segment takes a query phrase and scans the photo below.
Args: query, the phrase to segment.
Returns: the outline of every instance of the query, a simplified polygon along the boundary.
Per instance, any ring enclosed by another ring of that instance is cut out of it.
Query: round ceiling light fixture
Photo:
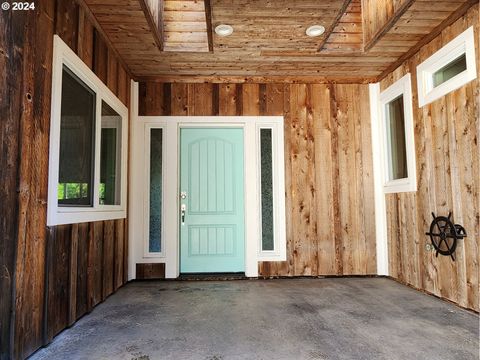
[[[325,27],[321,25],[315,25],[308,27],[306,30],[306,35],[312,37],[314,37],[322,35],[325,31]]]
[[[215,33],[220,36],[224,36],[223,37],[231,35],[233,32],[233,27],[229,25],[225,24],[221,24],[215,27]]]

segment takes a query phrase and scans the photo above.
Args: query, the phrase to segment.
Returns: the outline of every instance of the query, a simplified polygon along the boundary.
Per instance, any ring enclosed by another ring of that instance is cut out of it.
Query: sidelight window
[[[417,81],[419,100],[419,106],[421,107],[432,102],[448,93],[457,89],[472,80],[476,79],[477,75],[475,60],[475,48],[473,27],[470,27],[423,62],[417,68]]]
[[[163,166],[164,162],[163,157],[164,150],[163,149],[164,144],[163,133],[163,128],[148,128],[150,143],[150,147],[147,174],[149,174],[148,184],[149,192],[149,199],[148,204],[149,208],[148,227],[148,254],[162,253],[163,211],[163,195],[164,177]]]
[[[279,135],[282,124],[274,123],[258,123],[257,128],[258,187],[259,191],[259,248],[260,258],[267,260],[272,260],[282,258],[285,246],[284,241],[285,236],[284,231],[284,203],[285,195],[283,190],[284,186],[284,178],[283,167],[277,164],[283,164],[283,144],[279,141],[284,137]]]

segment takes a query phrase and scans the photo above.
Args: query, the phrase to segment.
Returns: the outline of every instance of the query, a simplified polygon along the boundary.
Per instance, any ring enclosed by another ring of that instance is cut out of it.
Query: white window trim
[[[384,193],[395,193],[417,191],[416,174],[416,168],[414,134],[411,83],[411,75],[408,73],[380,94],[379,99],[379,104],[380,122],[379,127],[381,139],[381,153],[383,166],[383,189]],[[386,104],[400,96],[403,95],[404,107],[405,142],[406,146],[407,167],[408,177],[404,179],[389,180],[389,175],[388,142],[386,128]]]
[[[49,175],[48,190],[47,226],[126,218],[127,182],[128,132],[128,109],[115,95],[68,46],[59,36],[55,34],[54,39],[52,79],[51,113],[50,134]],[[92,90],[96,93],[95,154],[93,194],[93,207],[64,207],[58,206],[57,193],[59,170],[60,131],[61,123],[61,102],[63,65],[65,65]],[[99,205],[100,168],[100,147],[102,122],[101,117],[101,103],[102,99],[122,117],[121,146],[121,160],[120,164],[121,178],[121,194],[120,205]]]
[[[387,220],[385,194],[383,190],[383,172],[384,165],[382,157],[381,141],[377,140],[381,138],[381,129],[380,125],[381,121],[379,102],[380,90],[380,83],[369,84],[371,121],[371,128],[374,186],[375,218],[376,246],[377,275],[389,276],[389,260],[388,251]]]
[[[432,102],[448,93],[457,89],[477,77],[475,54],[475,48],[474,31],[472,26],[455,38],[419,65],[417,67],[417,80],[419,103],[419,108]],[[436,87],[433,86],[433,74],[463,54],[466,56],[467,69],[441,84]]]
[[[257,163],[258,199],[258,206],[257,204],[259,222],[258,249],[258,259],[261,261],[275,261],[286,260],[286,245],[284,240],[286,239],[285,219],[285,201],[284,166],[279,166],[279,164],[284,164],[283,133],[283,122],[258,122],[256,126],[256,145]],[[261,142],[260,129],[272,129],[272,162],[273,176],[272,180],[273,210],[274,242],[274,250],[262,250],[262,223],[261,186]],[[281,138],[282,143],[279,144]]]
[[[258,277],[258,261],[286,261],[285,201],[284,186],[283,135],[283,117],[279,116],[142,116],[132,115],[132,145],[130,153],[130,162],[129,241],[129,279],[136,279],[136,263],[165,263],[165,278],[176,278],[179,274],[180,241],[179,236],[179,154],[179,136],[181,128],[190,126],[213,127],[240,127],[244,129],[245,189],[245,274],[249,277]],[[259,200],[258,185],[259,174],[257,165],[257,124],[274,124],[278,132],[277,136],[279,149],[275,155],[278,162],[277,170],[278,174],[278,191],[281,195],[278,200],[278,238],[278,253],[260,256],[258,249],[261,239],[259,230],[261,225],[260,212],[258,208]],[[164,150],[163,156],[164,162],[164,179],[162,213],[163,220],[162,252],[154,255],[147,253],[148,239],[145,223],[149,209],[146,205],[147,194],[142,190],[145,185],[147,148],[150,144],[145,139],[146,128],[163,128]],[[138,114],[138,83],[132,83],[132,114]]]

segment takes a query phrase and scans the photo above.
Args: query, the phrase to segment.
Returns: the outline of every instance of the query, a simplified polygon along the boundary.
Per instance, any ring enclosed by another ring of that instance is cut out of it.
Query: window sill
[[[47,226],[53,226],[70,224],[90,222],[122,219],[126,218],[126,210],[106,210],[84,211],[79,211],[76,209],[72,211],[62,211],[60,210],[48,217],[47,222]]]

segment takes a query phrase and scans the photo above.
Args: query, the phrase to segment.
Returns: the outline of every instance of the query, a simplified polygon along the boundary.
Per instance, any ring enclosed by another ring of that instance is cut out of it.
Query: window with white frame
[[[48,211],[47,224],[54,225],[123,218],[126,214],[125,206],[126,198],[126,181],[127,131],[128,111],[125,106],[59,37],[55,35],[54,45],[50,141]]]
[[[473,27],[470,27],[423,62],[417,68],[417,82],[419,98],[419,106],[421,107],[432,102],[450,92],[459,88],[470,81],[474,80],[477,76],[475,60],[475,48]]]
[[[384,174],[383,184],[384,192],[389,193],[416,191],[416,178],[415,159],[414,134],[412,104],[411,81],[410,74],[407,74],[380,94],[380,109],[381,119],[380,123],[382,140],[382,154]]]
[[[285,196],[283,191],[284,187],[284,177],[283,168],[277,164],[283,164],[283,143],[279,144],[279,138],[278,127],[282,125],[264,123],[257,125],[257,146],[258,168],[259,210],[259,250],[260,258],[274,260],[283,257],[285,245],[282,240],[285,238],[284,229],[284,225],[281,220],[285,217],[284,200]]]

